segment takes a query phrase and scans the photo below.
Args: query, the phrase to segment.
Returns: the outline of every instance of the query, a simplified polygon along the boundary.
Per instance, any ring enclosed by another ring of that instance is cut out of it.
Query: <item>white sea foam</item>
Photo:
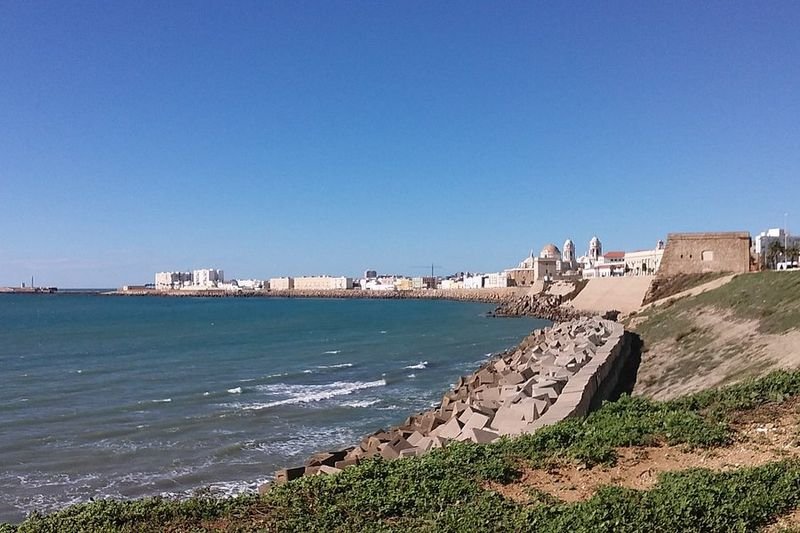
[[[407,377],[412,379],[416,378],[416,376],[413,372],[412,374],[407,375]]]
[[[309,369],[305,369],[307,370],[303,370],[303,373],[308,374],[313,373],[313,370]]]
[[[348,368],[353,366],[353,363],[341,363],[343,364],[325,365],[319,365],[315,368],[324,369]]]
[[[336,354],[341,353],[341,350],[331,350],[323,352],[325,354]]]
[[[342,395],[348,395],[359,390],[376,387],[385,386],[387,381],[381,380],[366,382],[336,382],[320,385],[290,385],[280,384],[273,386],[259,386],[258,389],[271,395],[289,396],[282,399],[273,401],[256,403],[243,406],[243,410],[259,410],[272,407],[321,401]]]
[[[428,361],[423,361],[419,363],[414,365],[410,365],[403,368],[410,369],[423,369],[427,368]]]
[[[152,400],[152,403],[168,403],[172,401],[172,399],[170,398],[167,398],[163,399],[158,399]]]
[[[345,407],[358,408],[362,408],[370,406],[380,402],[381,400],[377,399],[375,400],[367,400],[347,402],[343,402],[341,405]]]
[[[242,392],[242,388],[240,387],[234,387],[236,388],[227,389],[227,392],[233,394],[241,394]]]

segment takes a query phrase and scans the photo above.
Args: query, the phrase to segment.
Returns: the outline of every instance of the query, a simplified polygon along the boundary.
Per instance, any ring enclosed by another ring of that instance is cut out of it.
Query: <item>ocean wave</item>
[[[227,392],[233,394],[241,394],[242,392],[242,388],[240,387],[234,387],[236,388],[227,389]]]
[[[412,379],[416,378],[416,376],[413,372],[412,374],[408,374],[407,377]]]
[[[353,366],[353,363],[341,363],[343,364],[325,365],[319,365],[315,368],[322,369],[331,369],[344,368],[348,368]]]
[[[266,402],[255,403],[242,406],[242,410],[259,410],[279,406],[314,402],[326,400],[341,395],[349,395],[356,391],[369,388],[385,386],[387,381],[381,380],[366,382],[337,382],[321,385],[299,385],[265,386],[259,387],[263,391],[275,395],[285,395],[289,398]]]
[[[420,363],[413,365],[406,366],[403,368],[408,369],[423,369],[427,368],[428,362],[426,361],[421,361]]]
[[[323,352],[325,354],[337,354],[341,353],[341,350],[331,350]]]
[[[375,400],[366,400],[347,402],[343,402],[341,405],[345,407],[357,408],[361,408],[370,406],[378,403],[382,400],[377,399]]]
[[[168,403],[172,402],[172,399],[170,398],[167,398],[163,399],[156,399],[150,401],[153,403]]]

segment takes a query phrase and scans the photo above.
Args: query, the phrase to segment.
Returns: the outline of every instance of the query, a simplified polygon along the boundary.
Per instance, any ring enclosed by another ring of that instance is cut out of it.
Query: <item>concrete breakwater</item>
[[[596,317],[584,317],[534,331],[514,349],[506,351],[483,365],[470,376],[460,378],[453,389],[445,394],[440,405],[433,409],[408,417],[403,424],[385,431],[380,430],[364,438],[357,446],[314,454],[302,466],[280,470],[276,475],[275,482],[280,483],[306,475],[334,474],[365,459],[379,456],[387,460],[420,455],[454,441],[491,442],[503,436],[527,433],[569,417],[585,415],[599,394],[603,394],[613,387],[620,364],[627,356],[624,330],[621,324]]]
[[[530,288],[509,287],[493,289],[433,289],[398,291],[326,290],[276,290],[229,292],[221,290],[168,290],[162,291],[137,289],[113,291],[107,295],[128,296],[199,297],[277,298],[365,299],[396,300],[417,299],[463,301],[497,304],[496,308],[490,313],[491,316],[504,317],[530,316],[555,321],[569,320],[585,314],[560,304],[570,299],[571,295],[563,296],[531,293]]]
[[[515,299],[527,291],[523,288],[509,287],[493,289],[421,289],[398,291],[340,290],[301,290],[297,289],[281,290],[266,290],[233,292],[215,289],[203,290],[162,290],[142,289],[118,290],[105,294],[119,296],[151,296],[174,297],[233,297],[246,298],[251,297],[260,298],[313,298],[336,299],[410,299],[449,300],[491,303],[499,303]]]

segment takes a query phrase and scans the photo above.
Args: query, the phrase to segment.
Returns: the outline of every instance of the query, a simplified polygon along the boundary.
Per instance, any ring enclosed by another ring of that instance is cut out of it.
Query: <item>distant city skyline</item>
[[[405,2],[401,4],[272,2],[111,4],[5,1],[0,22],[0,196],[0,286],[27,282],[64,287],[111,287],[152,281],[153,272],[215,267],[232,279],[325,274],[359,277],[366,269],[420,276],[432,261],[441,275],[461,271],[493,272],[516,265],[530,251],[571,238],[580,256],[596,233],[607,250],[649,249],[673,231],[748,231],[753,235],[770,228],[800,229],[800,31],[800,4],[793,2],[753,3],[629,2],[571,5]]]

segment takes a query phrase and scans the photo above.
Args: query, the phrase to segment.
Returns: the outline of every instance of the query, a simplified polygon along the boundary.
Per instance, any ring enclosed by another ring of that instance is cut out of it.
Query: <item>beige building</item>
[[[559,279],[562,275],[562,262],[561,253],[554,244],[547,244],[541,251],[538,257],[534,257],[533,252],[516,267],[505,271],[509,286],[529,286],[539,279],[548,280]]]
[[[723,272],[741,273],[748,272],[750,268],[750,237],[749,232],[714,232],[710,233],[669,233],[659,270],[659,276],[669,276],[688,273]]]
[[[353,288],[353,279],[346,277],[316,276],[305,276],[294,278],[294,289],[299,290],[344,290]]]
[[[294,278],[290,277],[280,277],[276,278],[269,278],[269,290],[288,290],[294,288]]]
[[[411,278],[401,277],[403,278],[398,278],[395,282],[395,286],[396,290],[400,291],[411,290],[413,289],[413,282]]]

